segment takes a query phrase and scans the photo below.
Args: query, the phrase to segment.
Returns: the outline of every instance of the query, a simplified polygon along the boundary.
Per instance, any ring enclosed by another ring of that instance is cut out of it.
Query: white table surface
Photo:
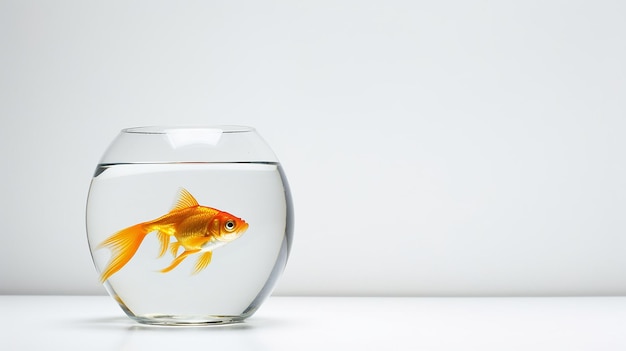
[[[329,297],[270,297],[258,312],[244,323],[229,326],[197,327],[170,327],[141,325],[129,319],[109,296],[0,296],[1,336],[0,350],[197,350],[207,351],[228,350],[530,350],[626,350],[626,297],[534,298],[367,298]]]

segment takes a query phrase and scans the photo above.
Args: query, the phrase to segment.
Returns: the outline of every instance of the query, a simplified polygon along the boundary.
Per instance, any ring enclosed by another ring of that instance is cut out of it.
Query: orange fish
[[[170,212],[154,220],[137,224],[122,230],[116,233],[101,243],[98,248],[105,247],[111,249],[111,259],[101,276],[101,282],[105,281],[129,262],[136,252],[146,235],[152,232],[156,232],[161,244],[159,258],[164,255],[168,247],[175,258],[169,266],[159,272],[166,273],[173,269],[191,254],[201,253],[195,267],[194,274],[206,268],[211,261],[213,250],[238,238],[247,230],[248,224],[243,220],[228,213],[210,207],[200,206],[194,197],[186,189],[181,189],[178,201]],[[181,254],[177,256],[179,250],[181,246],[185,249]],[[174,237],[177,241],[170,244],[170,237]]]

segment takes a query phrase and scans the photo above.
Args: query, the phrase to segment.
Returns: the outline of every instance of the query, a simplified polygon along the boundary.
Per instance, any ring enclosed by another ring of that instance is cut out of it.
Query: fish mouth
[[[248,229],[249,225],[247,222],[242,221],[242,228],[240,228],[238,232],[241,232],[242,235],[244,231],[245,232]]]

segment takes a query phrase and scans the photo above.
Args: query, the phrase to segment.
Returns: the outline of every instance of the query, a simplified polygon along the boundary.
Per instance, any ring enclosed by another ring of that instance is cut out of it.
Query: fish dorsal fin
[[[198,202],[197,201],[186,189],[182,188],[181,188],[179,192],[179,196],[172,210],[178,210],[193,207],[199,206]]]

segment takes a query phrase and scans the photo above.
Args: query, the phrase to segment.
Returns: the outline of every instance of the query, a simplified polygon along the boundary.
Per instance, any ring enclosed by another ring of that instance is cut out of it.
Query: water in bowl
[[[158,272],[172,263],[173,257],[169,252],[159,259],[160,243],[155,233],[148,234],[131,260],[105,282],[105,287],[129,316],[140,322],[160,324],[194,324],[236,322],[244,319],[253,313],[270,293],[286,262],[291,238],[291,201],[285,177],[279,163],[253,163],[240,162],[236,163],[209,163],[103,164],[98,166],[92,181],[87,206],[87,230],[94,263],[99,273],[105,269],[110,259],[110,251],[106,248],[98,248],[99,244],[113,234],[129,226],[155,219],[169,212],[176,201],[181,188],[188,190],[201,205],[225,211],[243,219],[250,225],[240,238],[214,250],[211,262],[203,271],[193,274],[197,258],[192,255],[171,271],[166,273]]]

